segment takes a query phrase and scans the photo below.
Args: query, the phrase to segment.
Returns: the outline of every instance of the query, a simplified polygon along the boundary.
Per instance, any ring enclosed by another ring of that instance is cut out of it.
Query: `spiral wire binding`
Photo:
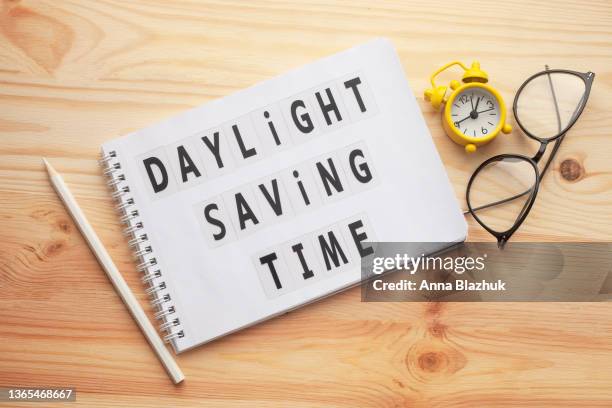
[[[138,271],[142,272],[142,281],[146,288],[145,293],[151,298],[151,303],[156,311],[153,317],[161,322],[159,326],[165,342],[170,342],[175,339],[184,337],[184,332],[181,326],[180,320],[176,315],[176,310],[169,293],[163,293],[167,290],[166,283],[163,279],[163,274],[154,255],[154,250],[150,244],[148,235],[142,231],[144,227],[134,198],[129,195],[130,191],[124,174],[120,172],[122,168],[115,150],[103,154],[98,164],[103,168],[103,173],[107,178],[107,184],[112,191],[111,196],[116,203],[116,208],[120,215],[120,221],[125,225],[124,234],[129,237],[128,244],[138,262],[137,267]]]

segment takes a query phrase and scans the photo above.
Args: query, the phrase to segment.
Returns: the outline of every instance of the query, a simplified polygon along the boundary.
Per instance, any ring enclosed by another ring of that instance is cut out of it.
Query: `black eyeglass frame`
[[[469,212],[480,225],[497,239],[499,248],[503,248],[506,243],[522,224],[528,215],[535,201],[541,180],[556,154],[566,134],[576,122],[582,113],[587,102],[595,75],[593,72],[582,73],[575,71],[559,69],[547,69],[530,76],[518,89],[513,102],[513,114],[516,122],[523,132],[530,138],[541,143],[534,158],[519,154],[503,154],[494,156],[484,161],[473,173],[466,188],[466,200]],[[559,133],[554,136],[545,138],[539,137],[526,130],[517,113],[517,103],[524,88],[533,80],[544,75],[548,75],[558,120],[560,128],[560,116],[554,88],[549,76],[556,73],[578,76],[584,82],[585,90],[572,117],[564,129],[559,129]],[[529,190],[511,197],[475,208],[471,207],[470,198],[471,187],[479,172],[490,164],[496,161],[501,161],[507,159],[521,160],[528,163],[533,167],[535,176],[534,186]],[[504,231],[496,231],[489,227],[476,215],[477,211],[510,201],[523,196],[528,193],[530,194],[514,223],[510,228]],[[554,141],[555,145],[541,173],[537,165],[546,151],[548,144]]]

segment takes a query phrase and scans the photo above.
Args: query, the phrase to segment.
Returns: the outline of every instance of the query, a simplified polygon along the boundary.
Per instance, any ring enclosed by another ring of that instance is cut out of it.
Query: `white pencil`
[[[49,163],[45,158],[42,158],[54,188],[66,207],[113,285],[165,368],[174,383],[177,384],[184,380],[184,375],[170,353],[133,294],[110,257],[108,253],[77,203],[74,197],[60,175]]]

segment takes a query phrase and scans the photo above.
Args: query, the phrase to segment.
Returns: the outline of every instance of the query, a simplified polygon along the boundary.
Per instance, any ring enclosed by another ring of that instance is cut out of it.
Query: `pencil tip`
[[[55,170],[47,160],[47,159],[43,157],[42,160],[46,168],[47,172],[51,175],[56,175],[57,173]]]

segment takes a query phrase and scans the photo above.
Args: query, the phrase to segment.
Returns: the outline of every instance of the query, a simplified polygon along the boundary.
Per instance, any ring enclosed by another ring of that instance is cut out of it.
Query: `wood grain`
[[[508,102],[522,81],[545,65],[597,73],[588,107],[559,152],[551,173],[546,176],[534,209],[514,240],[611,240],[612,232],[611,98],[612,94],[612,5],[606,1],[516,2],[473,1],[460,6],[457,2],[325,2],[153,0],[0,0],[0,317],[0,386],[75,386],[79,405],[107,407],[138,406],[426,407],[601,406],[612,406],[612,305],[608,303],[482,304],[360,303],[359,290],[351,290],[177,357],[188,379],[178,388],[171,384],[51,188],[39,158],[47,156],[64,177],[139,300],[150,311],[95,160],[100,143],[379,35],[391,38],[395,44],[459,198],[463,200],[466,181],[479,162],[498,152],[532,153],[536,147],[516,130],[469,158],[443,134],[438,117],[421,98],[430,71],[451,59],[479,60]],[[489,240],[489,235],[469,219],[471,240]]]

